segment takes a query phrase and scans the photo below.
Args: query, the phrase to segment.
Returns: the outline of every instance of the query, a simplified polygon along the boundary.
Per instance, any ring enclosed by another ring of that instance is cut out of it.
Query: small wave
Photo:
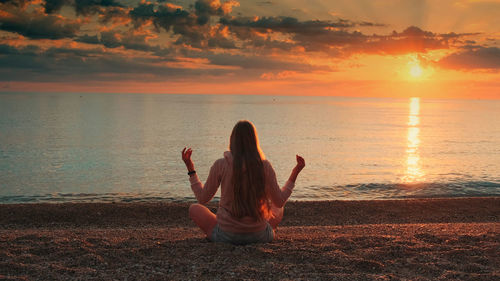
[[[432,183],[370,183],[352,184],[341,186],[322,187],[322,188],[314,187],[319,190],[324,194],[328,194],[329,199],[385,199],[408,198],[460,197],[495,196],[500,196],[500,183],[496,182],[478,181],[471,181],[467,182],[454,182]]]
[[[169,193],[162,194],[134,193],[105,193],[101,194],[95,193],[53,193],[55,194],[33,195],[24,195],[0,196],[0,204],[36,203],[98,203],[143,202],[196,202],[196,198],[193,196],[189,196],[177,197],[173,196]],[[218,203],[220,197],[216,196],[212,200]]]

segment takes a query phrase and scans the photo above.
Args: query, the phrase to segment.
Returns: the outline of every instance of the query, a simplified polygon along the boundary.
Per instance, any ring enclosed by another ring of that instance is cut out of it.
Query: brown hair
[[[264,156],[260,148],[257,133],[255,127],[250,121],[242,120],[235,125],[232,132],[230,140],[230,148],[233,158],[233,166],[232,181],[234,193],[234,199],[232,207],[232,214],[238,218],[248,216],[260,219],[265,219],[269,217],[270,211],[270,206],[266,192],[265,185],[265,178],[263,162]]]

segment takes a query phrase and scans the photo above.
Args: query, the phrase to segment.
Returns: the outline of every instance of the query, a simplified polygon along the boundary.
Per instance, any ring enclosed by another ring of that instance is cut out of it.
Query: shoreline
[[[112,280],[232,280],[236,279],[263,280],[492,280],[500,278],[500,197],[487,198],[424,199],[397,200],[289,202],[285,207],[285,216],[277,231],[276,239],[272,243],[241,246],[207,242],[200,230],[188,219],[187,211],[190,203],[118,203],[0,204],[0,280]],[[208,204],[213,211],[217,204]]]
[[[349,201],[344,200],[330,201],[296,201],[286,202],[285,213],[281,226],[370,224],[388,223],[481,222],[498,221],[500,216],[500,197],[472,197],[468,198],[441,198]],[[166,202],[142,202],[140,203],[37,203],[15,204],[0,204],[0,228],[72,227],[84,226],[95,227],[103,226],[112,227],[132,226],[136,227],[153,226],[161,227],[168,226],[187,226],[192,224],[188,217],[188,208],[191,203],[185,202],[180,203]],[[207,206],[215,213],[217,209],[217,202],[210,202]]]
[[[85,193],[58,193],[52,194],[25,196],[14,195],[6,196],[0,196],[0,205],[23,204],[46,204],[85,203],[176,203],[196,203],[196,199],[194,196],[178,197],[163,197],[159,194],[157,195],[148,195],[131,193],[127,194],[105,193],[101,194]],[[493,193],[452,194],[426,194],[403,196],[392,196],[386,197],[382,196],[378,197],[367,197],[363,196],[345,197],[326,198],[322,199],[301,197],[296,197],[292,200],[303,202],[334,201],[369,201],[392,200],[434,199],[486,198],[491,198],[500,197],[500,193],[495,192]],[[210,202],[218,202],[221,198],[215,195]],[[403,184],[394,184],[398,186]]]

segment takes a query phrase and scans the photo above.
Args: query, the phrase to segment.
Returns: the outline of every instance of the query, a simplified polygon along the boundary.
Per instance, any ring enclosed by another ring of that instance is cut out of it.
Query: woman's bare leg
[[[268,221],[272,228],[275,229],[276,229],[278,225],[281,221],[283,217],[284,209],[284,207],[279,208],[275,206],[273,205],[275,204],[271,204],[271,211],[273,215],[273,217]]]
[[[211,212],[208,208],[200,204],[192,204],[189,209],[189,216],[198,226],[205,233],[208,238],[211,238],[211,234],[213,229],[216,225],[216,218],[215,214]]]

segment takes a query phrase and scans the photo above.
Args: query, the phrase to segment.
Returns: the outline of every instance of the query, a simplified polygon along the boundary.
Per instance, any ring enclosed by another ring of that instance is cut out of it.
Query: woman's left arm
[[[295,183],[296,179],[299,174],[305,166],[305,161],[302,156],[296,155],[296,159],[297,163],[295,167],[293,168],[289,178],[289,181]]]
[[[268,161],[268,169],[266,177],[266,187],[268,190],[270,198],[274,205],[279,208],[283,207],[286,202],[290,196],[294,187],[297,177],[302,170],[305,166],[305,161],[302,157],[297,155],[296,157],[297,161],[296,165],[293,169],[288,180],[282,188],[279,188],[274,170]]]

